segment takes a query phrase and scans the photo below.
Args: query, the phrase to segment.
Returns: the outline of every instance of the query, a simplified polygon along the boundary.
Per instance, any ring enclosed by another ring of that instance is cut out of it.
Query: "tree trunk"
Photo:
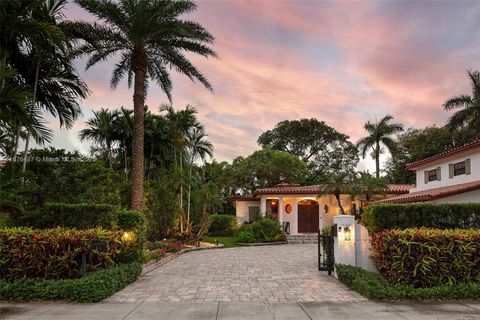
[[[341,214],[345,215],[345,212],[341,203],[340,194],[340,192],[339,191],[335,191],[335,197],[336,199],[341,212]]]
[[[132,182],[131,201],[131,208],[134,210],[143,211],[144,172],[144,105],[145,95],[144,91],[145,79],[145,71],[138,67],[134,72],[135,75],[133,100],[134,106],[134,121],[132,151],[132,171],[131,178]]]
[[[127,149],[126,142],[124,139],[124,147],[123,145],[124,153],[124,164],[125,176],[125,180],[128,181],[128,168],[127,153]]]
[[[107,154],[109,166],[110,169],[112,169],[112,152],[110,143],[107,143],[107,148],[108,152]]]
[[[23,161],[22,168],[22,173],[25,173],[26,169],[26,165],[28,154],[29,147],[30,133],[31,132],[27,131],[26,141],[25,145]],[[39,71],[40,65],[38,62],[36,65],[36,70],[34,84],[33,98],[32,105],[34,107],[36,103],[36,99],[38,83],[39,79]],[[23,184],[23,178],[22,180],[22,186]]]
[[[12,152],[12,162],[16,162],[16,157],[18,150],[20,135],[20,126],[17,125],[16,131],[15,134],[15,139],[14,148]]]
[[[376,173],[376,178],[378,179],[380,176],[380,162],[379,164],[380,148],[378,141],[376,147],[375,151],[375,155]]]
[[[191,183],[192,171],[193,161],[190,165],[189,172],[189,181],[187,199],[187,226],[190,221],[190,216],[191,202],[190,204],[191,198]]]

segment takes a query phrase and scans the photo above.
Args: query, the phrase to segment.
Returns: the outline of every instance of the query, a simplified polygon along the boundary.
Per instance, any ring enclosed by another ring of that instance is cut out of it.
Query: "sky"
[[[480,1],[234,1],[198,0],[198,10],[185,18],[197,21],[216,37],[213,46],[219,56],[218,60],[192,57],[192,61],[207,77],[214,87],[213,94],[197,83],[193,83],[184,76],[173,73],[173,106],[183,108],[188,104],[197,107],[199,117],[215,147],[215,159],[221,161],[248,155],[260,148],[256,142],[259,135],[266,130],[271,129],[280,121],[314,117],[348,135],[354,143],[364,135],[363,124],[390,114],[407,127],[442,126],[451,114],[442,108],[442,103],[452,96],[471,92],[466,73],[468,69],[480,70]],[[79,141],[78,134],[93,111],[102,108],[132,107],[132,92],[124,81],[114,91],[109,86],[111,74],[116,57],[85,71],[85,60],[80,59],[76,62],[80,75],[87,83],[91,93],[87,100],[81,101],[84,115],[69,131],[58,129],[58,121],[50,121],[56,135],[51,145],[88,154],[89,144]],[[168,99],[158,86],[151,85],[146,103],[154,113]],[[91,17],[75,4],[69,4],[66,13],[67,19],[94,21]],[[360,164],[360,169],[373,169],[373,162],[368,159]]]

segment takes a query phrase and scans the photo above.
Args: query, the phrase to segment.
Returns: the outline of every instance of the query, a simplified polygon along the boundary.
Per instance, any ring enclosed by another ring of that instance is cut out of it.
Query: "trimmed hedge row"
[[[36,230],[28,228],[11,228],[9,229],[0,229],[0,274],[2,279],[13,280],[23,277],[32,278],[55,279],[76,278],[80,277],[80,267],[81,257],[84,252],[87,258],[86,272],[91,272],[110,267],[118,262],[129,262],[140,258],[133,255],[131,249],[137,245],[135,241],[126,241],[122,239],[123,231],[109,231],[101,229],[92,229],[82,230],[55,228],[57,229]],[[94,247],[94,243],[101,243],[107,241],[108,247]]]
[[[11,282],[0,280],[0,300],[17,301],[44,300],[66,300],[78,302],[97,302],[106,298],[123,288],[137,279],[141,272],[141,263],[134,262],[113,267],[91,273],[82,278],[76,279],[52,280],[21,278]]]
[[[370,234],[389,229],[395,229],[418,228],[422,227],[442,229],[453,229],[458,228],[463,229],[476,228],[480,228],[480,204],[467,203],[465,204],[386,204],[370,205],[365,208],[361,218],[361,222],[368,230]]]
[[[104,204],[82,203],[77,204],[57,203],[47,203],[40,209],[33,211],[24,213],[21,218],[22,224],[37,228],[50,228],[61,227],[85,229],[100,227],[110,229],[115,226],[118,218],[119,207],[112,205]]]
[[[454,284],[455,285],[442,285],[429,288],[415,288],[411,286],[399,284],[393,285],[389,284],[380,274],[367,271],[361,268],[347,265],[336,264],[336,273],[339,280],[351,289],[370,299],[380,300],[384,299],[393,300],[407,299],[414,300],[428,300],[451,299],[480,299],[480,283],[474,282]]]
[[[211,222],[208,233],[211,236],[232,236],[235,234],[237,227],[237,220],[235,215],[218,214],[214,214],[209,216]]]
[[[459,229],[451,230],[428,229],[420,228],[421,229],[388,230],[371,235],[371,242],[373,250],[372,258],[378,270],[388,282],[394,284],[398,283],[411,285],[415,287],[431,287],[444,284],[451,285],[455,283],[480,282],[480,230],[463,230]]]

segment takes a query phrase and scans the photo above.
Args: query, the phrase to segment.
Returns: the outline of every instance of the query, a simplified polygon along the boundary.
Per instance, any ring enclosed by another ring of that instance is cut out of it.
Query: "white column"
[[[283,203],[283,196],[280,196],[279,199],[278,216],[279,214],[279,222],[283,229],[283,210],[284,212]]]
[[[266,215],[266,197],[261,197],[260,202],[260,215],[261,217],[265,217]]]

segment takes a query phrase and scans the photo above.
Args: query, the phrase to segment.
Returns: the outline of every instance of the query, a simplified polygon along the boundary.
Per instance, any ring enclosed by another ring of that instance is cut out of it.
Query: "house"
[[[281,184],[271,188],[257,189],[252,197],[235,197],[236,215],[239,226],[244,223],[253,221],[259,217],[269,216],[278,221],[282,225],[284,230],[287,234],[294,235],[308,233],[316,233],[321,227],[333,225],[333,216],[340,213],[337,200],[334,195],[330,194],[325,195],[321,195],[322,185],[303,186],[290,184]],[[341,194],[340,199],[345,212],[355,212],[366,204],[365,196],[353,196],[349,194]],[[389,185],[386,195],[374,195],[371,200],[375,200],[407,194],[412,185],[404,184],[406,185]]]
[[[411,189],[409,193],[377,201],[377,203],[408,203],[419,202],[442,203],[480,203],[480,139],[474,141],[464,145],[438,154],[416,162],[408,164],[405,168],[416,172],[416,186]]]

